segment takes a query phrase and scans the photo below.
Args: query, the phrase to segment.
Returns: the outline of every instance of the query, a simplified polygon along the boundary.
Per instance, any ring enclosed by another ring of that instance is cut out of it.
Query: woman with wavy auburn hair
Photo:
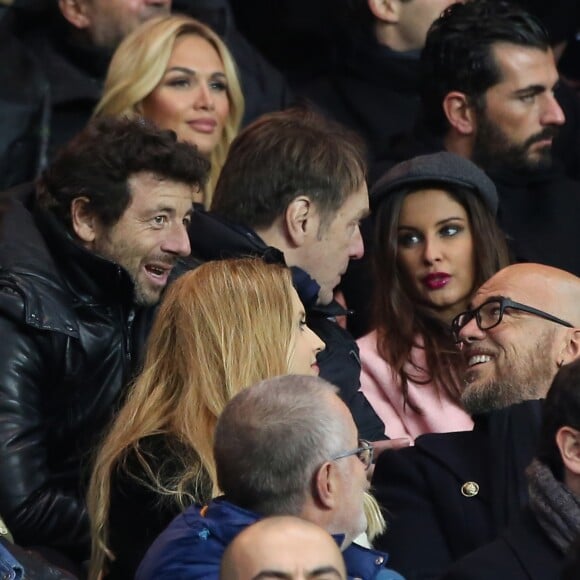
[[[176,15],[151,19],[127,36],[116,50],[109,66],[102,97],[95,109],[94,116],[143,116],[164,129],[170,129],[176,132],[180,140],[192,142],[211,160],[211,168],[209,182],[201,200],[208,208],[213,190],[231,143],[237,134],[243,114],[244,101],[234,61],[225,44],[209,27],[190,17]]]
[[[150,335],[143,370],[135,382],[101,446],[95,461],[88,497],[92,534],[91,578],[131,578],[150,544],[175,516],[192,503],[204,503],[219,493],[213,456],[213,434],[217,419],[227,402],[243,388],[266,378],[284,374],[318,374],[316,355],[325,345],[306,325],[304,309],[293,286],[290,271],[281,265],[267,264],[257,258],[209,262],[177,279],[168,289]]]

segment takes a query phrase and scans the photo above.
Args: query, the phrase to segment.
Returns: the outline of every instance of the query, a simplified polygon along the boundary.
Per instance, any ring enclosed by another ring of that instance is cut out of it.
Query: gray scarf
[[[551,470],[535,458],[526,471],[529,485],[529,505],[539,525],[554,544],[563,554],[567,552],[570,545],[580,534],[580,498],[573,495],[564,484],[556,479]]]

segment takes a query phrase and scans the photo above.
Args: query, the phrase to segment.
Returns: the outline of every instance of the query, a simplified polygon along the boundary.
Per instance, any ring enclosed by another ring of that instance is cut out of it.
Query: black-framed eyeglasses
[[[511,300],[505,297],[497,297],[489,300],[474,309],[463,312],[456,316],[452,322],[452,328],[455,338],[459,341],[459,333],[463,327],[475,318],[478,328],[483,331],[488,330],[500,324],[502,320],[505,310],[508,308],[529,313],[555,323],[571,328],[573,328],[572,324],[550,314],[540,310]]]
[[[369,441],[363,439],[359,439],[358,443],[359,447],[355,449],[343,452],[331,458],[332,461],[348,457],[354,455],[356,455],[361,462],[362,462],[366,469],[368,469],[372,463],[374,456],[374,449],[372,445]]]

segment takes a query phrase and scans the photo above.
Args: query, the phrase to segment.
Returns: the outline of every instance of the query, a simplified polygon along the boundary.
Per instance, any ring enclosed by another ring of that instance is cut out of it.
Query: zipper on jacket
[[[126,359],[130,362],[132,361],[132,339],[131,341],[132,333],[132,327],[135,317],[135,311],[132,307],[129,312],[127,318],[127,326],[125,336]]]

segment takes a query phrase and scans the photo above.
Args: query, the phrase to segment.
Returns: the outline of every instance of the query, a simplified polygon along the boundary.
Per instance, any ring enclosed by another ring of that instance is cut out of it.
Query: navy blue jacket
[[[223,497],[212,501],[206,509],[195,506],[189,507],[170,524],[151,546],[137,571],[135,580],[186,580],[217,580],[223,553],[235,536],[248,526],[260,519],[258,515],[229,503]],[[352,544],[342,553],[349,577],[364,580],[403,580],[400,575],[386,567],[388,556],[383,553]]]

